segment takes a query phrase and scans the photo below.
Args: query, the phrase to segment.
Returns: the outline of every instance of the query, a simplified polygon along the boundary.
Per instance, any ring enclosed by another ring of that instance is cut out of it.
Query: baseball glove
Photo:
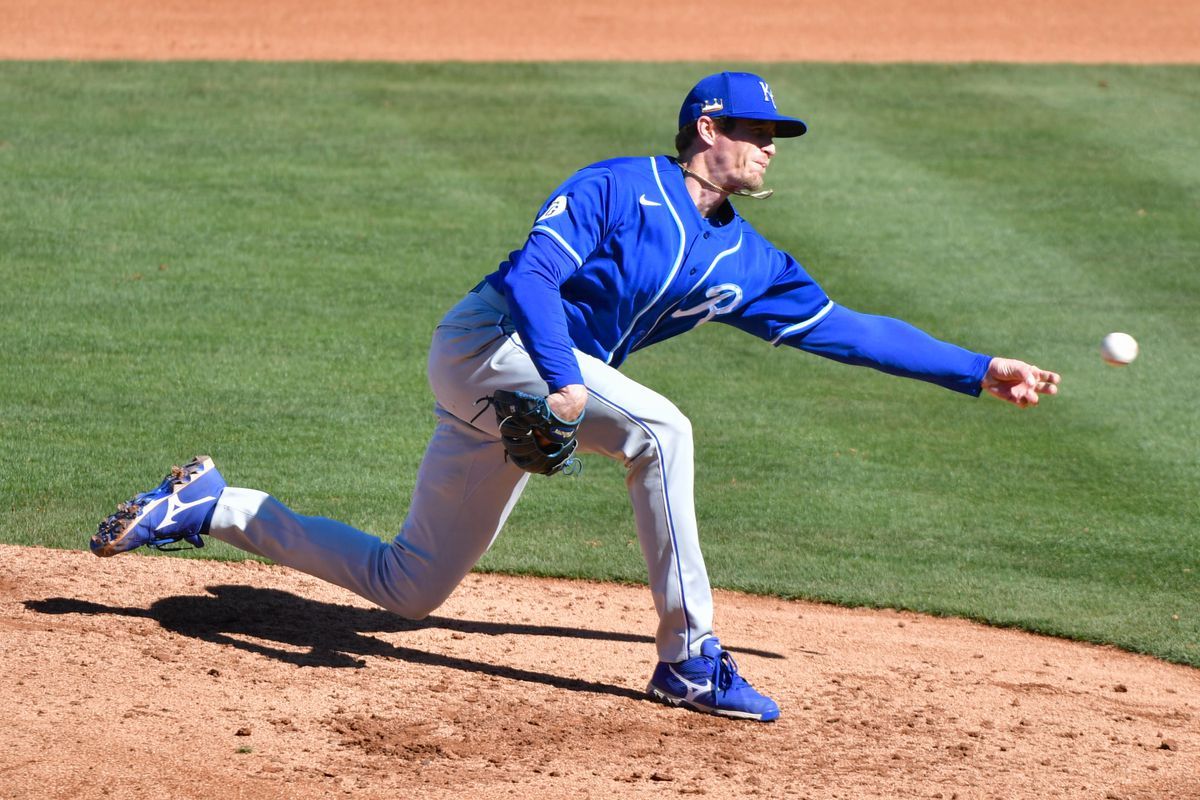
[[[562,471],[568,474],[577,470],[578,462],[572,456],[578,444],[575,437],[583,415],[573,422],[564,422],[549,409],[545,398],[518,391],[497,390],[488,400],[494,405],[504,448],[508,459],[521,469],[531,473],[549,475]]]

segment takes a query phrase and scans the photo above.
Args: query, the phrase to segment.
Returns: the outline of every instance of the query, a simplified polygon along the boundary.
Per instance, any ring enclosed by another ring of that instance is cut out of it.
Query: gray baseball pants
[[[229,487],[220,498],[208,532],[217,539],[348,589],[403,617],[420,620],[441,605],[495,540],[530,476],[506,461],[494,413],[475,402],[501,388],[545,395],[548,389],[510,325],[505,298],[484,284],[453,307],[434,331],[427,372],[436,400],[437,425],[421,464],[409,512],[401,530],[390,543],[331,519],[298,515],[270,495],[256,490]],[[626,465],[626,481],[659,621],[656,642],[660,661],[676,662],[698,654],[700,642],[712,635],[712,598],[698,537],[693,494],[693,446],[690,422],[671,402],[593,357],[576,351],[589,395],[585,420],[578,431],[579,450],[621,460]]]

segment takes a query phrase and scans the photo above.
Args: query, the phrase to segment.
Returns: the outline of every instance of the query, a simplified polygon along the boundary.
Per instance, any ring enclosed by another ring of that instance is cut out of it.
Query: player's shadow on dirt
[[[278,590],[236,585],[208,586],[209,596],[181,595],[159,599],[147,609],[110,606],[72,598],[52,598],[24,601],[28,610],[48,614],[112,614],[153,619],[168,630],[210,642],[227,645],[298,666],[363,667],[366,663],[356,656],[377,656],[552,686],[556,688],[644,699],[644,693],[618,686],[428,652],[383,641],[370,633],[400,633],[429,628],[484,635],[532,635],[654,644],[651,636],[579,628],[452,619],[432,616],[420,621],[406,620],[381,609],[368,609],[320,602]],[[770,658],[781,658],[780,654],[751,650],[742,651]]]

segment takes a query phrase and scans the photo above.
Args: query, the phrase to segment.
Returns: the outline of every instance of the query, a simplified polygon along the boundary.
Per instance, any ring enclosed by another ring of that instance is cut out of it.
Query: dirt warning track
[[[656,61],[962,61],[1200,63],[1200,3],[1174,0],[964,0],[864,0],[850,3],[781,1],[774,3],[724,6],[676,0],[649,3],[638,0],[531,0],[527,2],[354,0],[332,3],[293,0],[6,0],[0,35],[0,59],[190,59],[438,61],[615,60]]]

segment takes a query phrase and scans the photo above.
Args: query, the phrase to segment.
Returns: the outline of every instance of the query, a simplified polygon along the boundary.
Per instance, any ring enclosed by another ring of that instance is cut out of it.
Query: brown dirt
[[[645,588],[472,575],[434,619],[407,623],[335,587],[282,568],[130,555],[100,562],[87,553],[0,546],[0,669],[9,677],[0,704],[11,733],[0,745],[0,798],[389,798],[765,796],[795,798],[1200,798],[1200,672],[1121,652],[905,613],[862,611],[717,593],[717,628],[747,675],[779,699],[785,715],[773,725],[737,723],[660,707],[640,698],[653,661],[653,611]],[[467,0],[403,4],[366,0],[311,5],[308,0],[7,0],[0,32],[0,58],[507,60],[541,59],[918,60],[1200,62],[1200,4],[1161,0],[1015,0],[1007,3],[919,0],[768,5],[737,19],[690,21],[702,6],[679,2],[534,0],[488,14]]]
[[[388,798],[763,796],[797,798],[1200,798],[1200,672],[1123,652],[907,613],[853,610],[717,592],[718,628],[745,673],[778,698],[785,714],[770,725],[722,720],[659,706],[640,697],[653,663],[653,611],[647,590],[637,587],[472,575],[433,619],[408,623],[336,587],[281,567],[131,555],[100,561],[88,553],[0,546],[0,667],[9,680],[0,696],[0,714],[17,733],[0,744],[0,797],[15,798]]]
[[[353,0],[319,3],[308,0],[4,0],[0,32],[0,58],[446,60],[727,60],[796,61],[819,60],[900,61],[1200,62],[1200,4],[1193,0],[878,0],[787,2],[724,5],[683,0],[526,0],[522,2]]]

